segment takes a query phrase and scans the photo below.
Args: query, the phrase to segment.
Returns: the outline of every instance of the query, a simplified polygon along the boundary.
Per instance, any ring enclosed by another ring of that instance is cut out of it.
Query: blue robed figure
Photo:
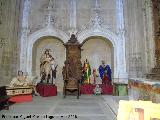
[[[107,75],[110,82],[112,80],[111,75],[112,71],[111,73],[111,69],[109,65],[105,65],[105,63],[106,62],[102,61],[102,65],[99,66],[99,72],[101,79],[103,79],[104,73],[107,72]]]

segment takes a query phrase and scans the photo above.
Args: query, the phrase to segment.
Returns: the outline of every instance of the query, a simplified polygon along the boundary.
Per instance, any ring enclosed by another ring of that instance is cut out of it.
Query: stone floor
[[[129,97],[121,96],[111,96],[107,95],[103,96],[85,95],[80,96],[80,99],[76,99],[76,97],[74,96],[67,96],[64,100],[61,95],[57,95],[59,96],[50,97],[46,97],[34,96],[32,102],[24,103],[19,103],[12,105],[11,105],[9,110],[4,110],[0,111],[0,120],[24,120],[22,119],[31,120],[51,120],[49,119],[56,120],[116,120],[116,116],[118,108],[118,103],[120,99],[126,100]]]

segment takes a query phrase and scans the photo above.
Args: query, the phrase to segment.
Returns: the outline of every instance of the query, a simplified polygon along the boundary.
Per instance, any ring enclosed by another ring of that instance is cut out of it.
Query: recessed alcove
[[[88,58],[91,68],[92,72],[94,70],[92,69],[97,69],[97,73],[99,76],[98,68],[101,63],[102,60],[104,60],[106,64],[110,65],[110,66],[112,70],[112,74],[113,74],[114,68],[114,51],[112,43],[107,39],[103,37],[99,36],[94,36],[90,37],[83,41],[81,49],[82,49],[81,54],[81,58],[82,64],[86,58],[87,60]],[[100,77],[98,77],[97,80],[99,82],[101,82]]]
[[[64,45],[63,44],[62,40],[61,40],[58,38],[50,36],[44,36],[46,37],[42,37],[37,40],[36,41],[33,46],[32,53],[32,75],[36,75],[40,76],[40,59],[42,55],[46,49],[50,49],[50,52],[51,54],[54,58],[57,65],[58,65],[57,70],[56,78],[54,82],[58,87],[59,90],[62,90],[63,85],[62,70],[64,63],[66,54]]]

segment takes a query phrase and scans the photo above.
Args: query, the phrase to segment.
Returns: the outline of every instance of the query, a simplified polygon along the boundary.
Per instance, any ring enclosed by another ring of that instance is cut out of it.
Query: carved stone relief
[[[143,67],[141,53],[131,53],[133,54],[129,54],[129,69],[130,77],[143,77],[144,76],[143,73]]]

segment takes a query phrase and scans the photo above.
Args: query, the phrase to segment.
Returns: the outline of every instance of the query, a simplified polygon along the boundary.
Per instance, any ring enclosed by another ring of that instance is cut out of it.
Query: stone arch
[[[120,68],[119,64],[120,60],[124,60],[122,58],[118,58],[119,54],[118,56],[119,52],[118,51],[120,46],[118,44],[120,43],[119,39],[117,35],[110,31],[105,29],[106,30],[100,29],[94,30],[90,29],[88,30],[86,30],[77,35],[77,38],[80,43],[83,43],[86,39],[91,37],[98,36],[106,38],[106,40],[108,40],[112,43],[114,54],[114,63],[113,65],[114,69],[114,73],[113,77],[115,78],[119,78],[119,68]]]
[[[28,41],[26,53],[26,67],[27,65],[26,71],[30,74],[32,74],[32,51],[34,43],[41,38],[47,36],[55,37],[59,39],[63,42],[66,43],[68,41],[69,37],[66,33],[60,30],[56,30],[51,28],[44,28],[40,30],[39,30],[28,36]]]

